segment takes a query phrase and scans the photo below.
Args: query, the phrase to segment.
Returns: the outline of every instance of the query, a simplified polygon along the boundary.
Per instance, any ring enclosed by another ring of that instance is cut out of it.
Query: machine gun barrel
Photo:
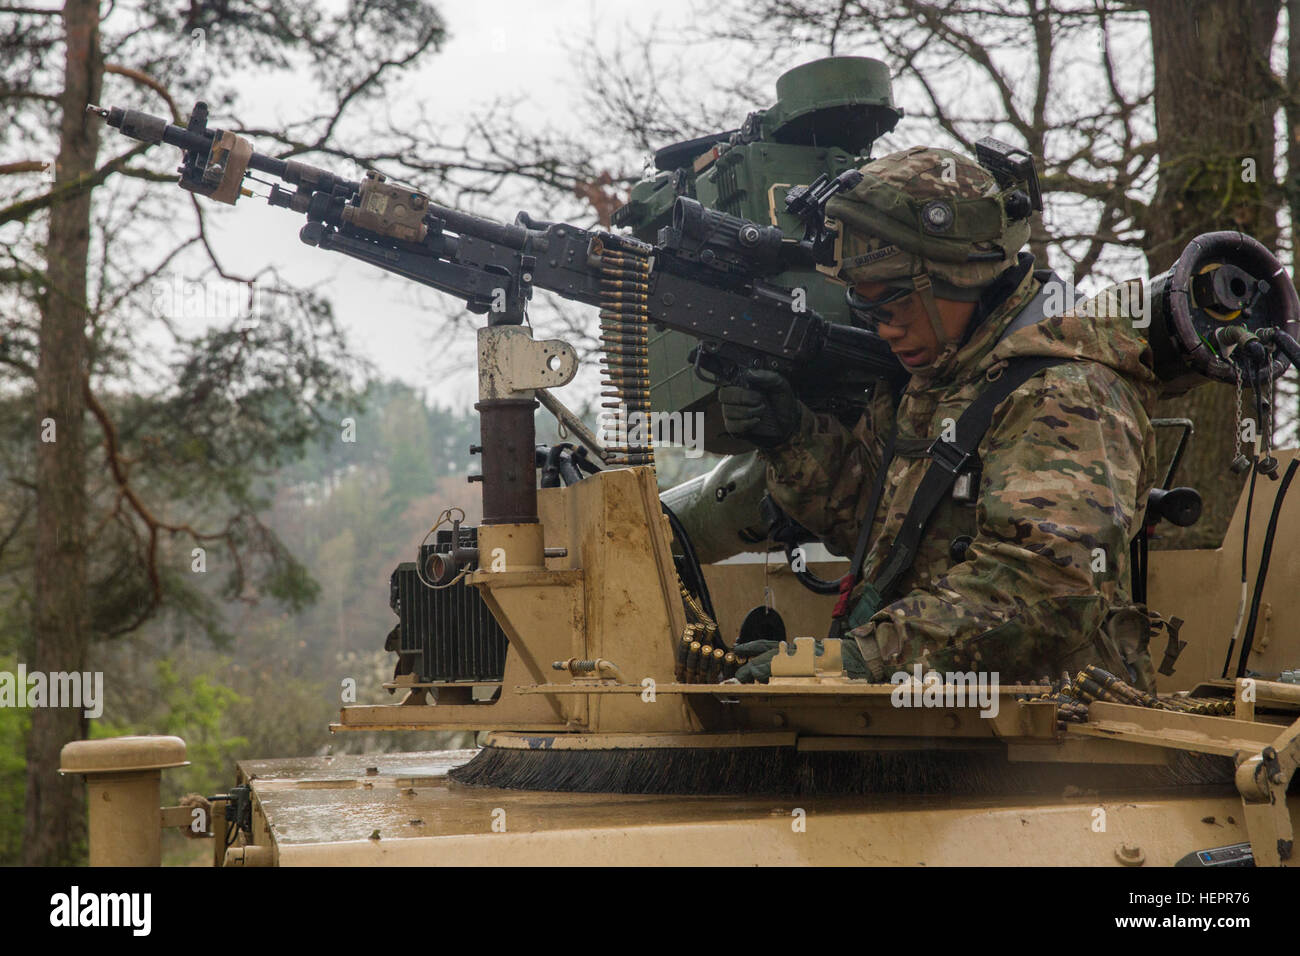
[[[775,368],[812,392],[861,390],[875,378],[895,376],[903,370],[880,338],[870,331],[832,324],[804,306],[804,291],[782,287],[768,278],[812,261],[809,243],[786,239],[780,230],[707,209],[683,196],[655,247],[626,236],[559,223],[539,222],[522,213],[512,225],[433,203],[427,195],[370,171],[358,182],[293,159],[281,159],[255,152],[248,141],[228,131],[207,128],[207,104],[198,102],[184,127],[133,109],[87,107],[124,134],[147,143],[166,143],[182,150],[181,187],[231,205],[242,195],[252,195],[242,182],[250,170],[262,172],[294,188],[271,184],[268,203],[307,215],[299,237],[308,244],[344,254],[463,299],[472,312],[488,315],[489,325],[521,323],[534,286],[568,299],[604,307],[611,301],[635,301],[650,322],[697,337],[696,372],[708,381],[731,380],[746,368]],[[610,264],[635,263],[633,272]]]
[[[169,123],[166,119],[136,110],[89,105],[86,110],[101,116],[109,126],[119,129],[124,135],[148,143],[164,143],[180,148],[185,155],[181,185],[219,200],[233,203],[239,192],[229,199],[213,194],[216,183],[193,180],[195,172],[219,179],[229,170],[241,179],[247,169],[263,172],[295,186],[309,186],[317,190],[358,190],[360,185],[318,167],[292,160],[283,160],[247,149],[245,156],[222,147],[222,141],[227,138],[232,142],[241,139],[225,131],[207,128],[208,105],[200,101],[195,107],[186,126]],[[238,164],[237,171],[221,160],[232,160]],[[234,175],[225,175],[226,180],[238,183]]]

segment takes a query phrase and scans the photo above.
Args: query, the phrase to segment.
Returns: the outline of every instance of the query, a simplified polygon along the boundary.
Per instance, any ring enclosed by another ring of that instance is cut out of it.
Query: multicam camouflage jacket
[[[890,395],[880,393],[852,432],[832,418],[804,410],[802,424],[788,444],[766,452],[768,491],[787,512],[843,556],[853,554],[889,431],[897,419],[898,434],[862,575],[869,582],[879,571],[930,461],[924,450],[1015,356],[1057,356],[1069,360],[1037,374],[999,405],[978,450],[982,466],[975,502],[960,503],[947,496],[935,511],[911,569],[900,579],[895,598],[845,636],[874,638],[890,672],[919,662],[938,671],[998,671],[1003,682],[1054,677],[1090,662],[1114,667],[1115,621],[1128,622],[1126,642],[1147,644],[1146,612],[1135,613],[1129,591],[1129,542],[1139,529],[1155,474],[1155,440],[1149,419],[1158,393],[1146,343],[1118,311],[1094,308],[1051,317],[1002,337],[1007,326],[1035,295],[1041,283],[1027,272],[1014,291],[981,322],[967,343],[924,375],[913,375],[895,412]],[[962,559],[954,560],[951,544],[962,535],[972,539]],[[1154,686],[1149,659],[1129,675]],[[860,582],[848,606],[852,608],[865,588]],[[1140,656],[1129,646],[1123,657]]]

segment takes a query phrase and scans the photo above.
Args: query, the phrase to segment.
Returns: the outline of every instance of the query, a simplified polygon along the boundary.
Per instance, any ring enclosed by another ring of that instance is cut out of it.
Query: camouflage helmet
[[[993,175],[977,162],[945,149],[913,147],[873,161],[862,167],[863,181],[850,192],[834,196],[826,206],[827,219],[839,222],[835,265],[823,270],[850,284],[866,281],[905,286],[909,278],[926,272],[937,296],[960,301],[976,301],[983,287],[1012,265],[1029,238],[1029,218],[1011,219],[1007,216],[1004,192]]]

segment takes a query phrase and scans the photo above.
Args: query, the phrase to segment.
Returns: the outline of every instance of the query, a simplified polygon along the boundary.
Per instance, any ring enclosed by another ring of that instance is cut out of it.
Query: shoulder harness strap
[[[1000,377],[981,393],[962,414],[956,424],[956,442],[949,443],[937,438],[926,451],[933,460],[912,502],[902,528],[883,564],[881,572],[874,583],[883,600],[888,598],[889,591],[912,564],[920,540],[932,514],[977,450],[997,406],[1021,385],[1039,372],[1068,360],[1033,356],[1011,360]],[[848,586],[860,579],[885,481],[887,470],[894,456],[897,439],[896,423],[886,442],[846,582]],[[1063,283],[1053,271],[1039,271],[1034,275],[1042,283],[1039,291],[1003,331],[1000,340],[1044,319],[1051,286]]]
[[[1033,356],[1010,360],[1003,373],[977,396],[956,421],[955,441],[949,442],[937,437],[931,444],[928,453],[932,461],[915,493],[906,516],[876,579],[873,583],[882,600],[887,602],[899,579],[912,565],[919,545],[932,514],[951,489],[959,474],[966,470],[991,422],[995,409],[1018,388],[1038,373],[1069,360],[1050,356]]]

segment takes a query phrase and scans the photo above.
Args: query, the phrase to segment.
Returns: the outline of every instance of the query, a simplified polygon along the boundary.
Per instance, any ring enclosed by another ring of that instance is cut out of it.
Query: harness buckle
[[[942,468],[954,474],[961,472],[972,457],[970,453],[964,452],[956,445],[941,438],[936,438],[927,449],[927,455]]]

